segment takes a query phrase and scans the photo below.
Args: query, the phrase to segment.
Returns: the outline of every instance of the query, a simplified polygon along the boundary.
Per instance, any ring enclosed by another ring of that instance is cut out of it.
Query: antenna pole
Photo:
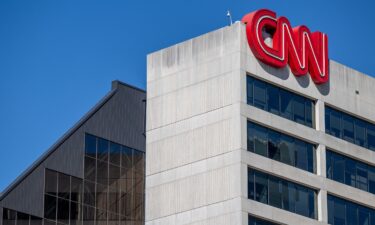
[[[229,20],[229,25],[231,26],[233,23],[231,13],[229,9],[227,12],[227,16]]]

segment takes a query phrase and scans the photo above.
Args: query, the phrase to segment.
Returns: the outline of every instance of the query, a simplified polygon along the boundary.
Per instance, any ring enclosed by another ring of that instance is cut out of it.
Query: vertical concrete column
[[[324,102],[321,100],[317,100],[317,101],[315,105],[315,128],[320,131],[325,132],[325,113]]]
[[[318,194],[318,220],[325,223],[328,223],[328,210],[327,191],[322,189],[321,189]]]
[[[317,175],[321,176],[325,178],[326,176],[326,146],[321,144],[319,144],[316,150],[316,156],[317,154],[316,163],[316,169]]]

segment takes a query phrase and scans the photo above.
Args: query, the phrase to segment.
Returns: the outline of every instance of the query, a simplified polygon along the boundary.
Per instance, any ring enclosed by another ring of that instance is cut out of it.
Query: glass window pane
[[[367,208],[363,207],[359,207],[358,214],[359,224],[357,225],[370,225],[370,212]]]
[[[45,219],[44,221],[44,225],[56,225],[56,222]]]
[[[346,158],[345,161],[346,161],[345,168],[345,184],[355,187],[356,187],[356,162],[353,160],[349,158]]]
[[[247,150],[253,152],[254,152],[254,146],[255,132],[255,128],[252,123],[248,122],[247,125]]]
[[[253,81],[254,81],[252,77],[248,76],[247,77],[247,104],[253,105]]]
[[[367,127],[367,138],[368,148],[372,150],[375,150],[375,126],[369,124]]]
[[[69,224],[69,201],[64,199],[58,198],[58,202],[57,219],[58,223],[67,224]]]
[[[348,141],[354,143],[354,118],[348,115],[344,114],[342,116],[342,125],[343,131],[342,135],[343,139]]]
[[[290,137],[285,135],[281,135],[280,149],[281,157],[281,162],[294,166],[295,166],[295,160],[294,143],[294,139]]]
[[[108,189],[108,211],[110,211],[114,213],[118,214],[120,213],[119,208],[120,205],[119,198],[120,197],[119,190]]]
[[[108,185],[108,163],[101,161],[97,161],[97,183],[103,184],[104,185]]]
[[[301,124],[305,124],[305,101],[304,97],[296,95],[293,98],[293,105],[294,121],[295,121]]]
[[[296,190],[293,184],[286,181],[284,181],[282,182],[283,188],[282,186],[283,194],[283,209],[293,212],[295,212],[296,194]]]
[[[16,221],[16,211],[8,209],[5,209],[4,207],[3,212],[3,225],[15,225]]]
[[[341,138],[341,113],[337,112],[339,111],[331,110],[330,117],[330,134],[337,137]]]
[[[307,144],[304,142],[297,139],[295,139],[295,144],[294,142],[295,150],[295,155],[296,163],[296,167],[304,170],[308,170],[308,159],[307,152],[308,154],[307,148]]]
[[[268,132],[266,128],[259,126],[258,126],[254,124],[253,126],[255,127],[254,134],[254,143],[255,153],[259,154],[263,156],[267,156],[267,152],[268,146],[267,148],[268,138]]]
[[[344,202],[339,199],[337,199],[335,200],[334,209],[334,225],[338,225],[345,224],[346,213],[345,204]]]
[[[86,134],[85,139],[85,149],[86,155],[90,156],[91,157],[96,158],[96,137],[88,134]]]
[[[45,205],[44,213],[44,217],[51,220],[56,220],[56,215],[57,201],[57,197],[52,196],[48,195],[45,195],[45,200],[44,207]]]
[[[267,105],[266,100],[266,83],[262,81],[256,80],[254,80],[254,106],[265,110]]]
[[[81,206],[79,203],[74,202],[70,202],[70,225],[76,225],[80,224],[79,221],[80,220],[82,219],[82,215]]]
[[[307,144],[307,148],[308,164],[308,171],[314,173],[316,172],[316,168],[315,164],[316,160],[316,154],[315,147],[311,144]]]
[[[48,194],[53,195],[57,195],[57,173],[54,171],[46,169],[45,172],[45,192]]]
[[[95,183],[89,182],[90,181],[85,181],[84,184],[84,204],[92,206],[95,206]]]
[[[374,195],[375,193],[375,167],[371,167],[371,169],[369,166],[369,192],[373,193]],[[374,220],[375,222],[375,217]]]
[[[339,182],[344,183],[345,165],[345,159],[339,155],[335,154],[331,159],[333,164],[333,178],[334,180]]]
[[[268,110],[270,112],[278,115],[280,110],[280,103],[279,92],[279,88],[276,87],[271,85],[269,85],[267,86]]]
[[[24,213],[18,212],[17,213],[17,225],[29,225],[29,219],[30,221],[29,215]]]
[[[274,177],[270,177],[269,182],[269,204],[272,206],[279,207],[277,208],[282,208],[282,184],[278,179]]]
[[[101,208],[99,209],[107,210],[107,203],[108,193],[108,189],[107,185],[102,185],[98,183],[96,187],[96,208]]]
[[[295,211],[296,213],[304,216],[309,217],[309,197],[307,188],[300,186],[296,186],[296,211]]]
[[[121,161],[121,166],[125,168],[129,168],[132,167],[133,161],[133,150],[131,148],[124,146],[122,146]]]
[[[92,225],[94,224],[95,216],[95,208],[87,206],[84,205],[83,208],[82,213],[83,211],[83,225]]]
[[[89,180],[93,182],[97,181],[96,180],[96,160],[90,157],[85,156],[84,166],[84,170],[85,176],[84,174],[85,179]]]
[[[325,106],[325,129],[326,133],[334,135],[331,132],[331,126],[330,128],[331,120],[330,122],[331,115],[330,117],[331,109],[327,106]]]
[[[366,124],[362,121],[358,119],[355,119],[354,124],[355,122],[355,144],[362,146],[366,146]]]
[[[107,225],[107,212],[105,210],[97,209],[96,210],[96,225]]]
[[[109,142],[107,140],[100,138],[98,138],[98,143],[97,156],[98,160],[100,160],[106,162],[108,161],[109,147]]]
[[[280,161],[280,147],[279,149],[280,141],[280,133],[269,130],[268,133],[268,157],[275,160]]]
[[[306,99],[305,102],[305,120],[306,118],[305,124],[310,127],[313,127],[314,109],[315,111],[314,106],[314,105],[313,101],[312,101],[308,99]]]
[[[82,196],[83,184],[81,179],[73,177],[71,177],[71,200],[77,202],[81,203],[82,201]]]
[[[68,199],[69,201],[70,197],[70,176],[60,173],[58,173],[58,197]]]
[[[332,152],[327,150],[326,153],[326,167],[327,173],[326,171],[327,178],[332,179],[333,179],[333,167]]]
[[[346,205],[346,218],[347,224],[353,225],[357,225],[358,224],[358,220],[357,209],[358,207],[355,205],[347,202]]]
[[[33,216],[30,216],[30,225],[43,225],[43,221],[42,218],[37,217]]]
[[[255,190],[256,196],[255,200],[259,202],[266,203],[267,205],[268,201],[268,176],[262,173],[255,172]]]
[[[254,171],[249,169],[248,170],[248,198],[254,200],[255,200],[255,184],[254,180],[255,182]]]
[[[119,182],[121,171],[120,167],[110,164],[109,165],[109,180],[108,178],[109,183],[109,187],[114,190],[119,190]]]
[[[110,145],[110,159],[109,159],[112,164],[120,166],[121,158],[121,146],[115,143],[111,142]]]
[[[292,120],[293,120],[293,113],[292,109],[293,101],[293,97],[291,93],[287,91],[280,89],[280,102],[281,110],[280,115],[285,118]]]
[[[368,191],[368,180],[367,165],[361,163],[357,163],[357,188],[362,189],[360,190]]]

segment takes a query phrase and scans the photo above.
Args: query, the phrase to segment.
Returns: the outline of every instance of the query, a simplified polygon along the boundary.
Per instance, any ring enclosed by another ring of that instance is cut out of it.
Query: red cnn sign
[[[258,59],[267,64],[278,68],[285,67],[288,63],[294,75],[299,76],[305,75],[309,72],[313,81],[317,84],[321,84],[327,82],[329,78],[328,40],[327,34],[319,32],[311,33],[309,29],[305,26],[299,26],[292,28],[287,18],[283,17],[277,18],[275,12],[266,9],[262,9],[251,13],[243,17],[242,22],[246,24],[246,30],[248,42],[251,49],[254,54]],[[264,34],[268,34],[272,36],[272,43],[268,44],[265,41]]]

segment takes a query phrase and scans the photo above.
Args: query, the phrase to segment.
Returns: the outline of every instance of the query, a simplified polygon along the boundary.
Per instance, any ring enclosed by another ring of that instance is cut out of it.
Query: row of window
[[[375,167],[366,164],[352,159],[348,157],[335,153],[332,151],[327,150],[326,155],[326,160],[327,178],[337,181],[368,192],[375,194]]]
[[[334,225],[375,225],[375,210],[362,206],[340,198],[328,194],[328,220],[329,224]]]
[[[247,128],[247,146],[248,150],[255,153],[287,164],[310,172],[315,172],[315,149],[314,145],[306,142],[262,126],[252,122],[248,121]]]
[[[4,208],[3,209],[3,225],[42,225],[43,222],[41,218],[27,214],[20,212],[15,211],[10,209]]]
[[[248,168],[248,198],[253,200],[273,206],[282,209],[301,215],[311,218],[315,219],[317,218],[316,201],[316,191],[312,189],[268,174]]]
[[[247,102],[248,104],[275,114],[285,118],[310,127],[313,127],[314,121],[314,101],[258,79],[251,76],[247,76]],[[326,133],[337,137],[358,145],[375,151],[375,124],[370,123],[358,118],[352,116],[348,114],[334,109],[326,105],[325,110],[325,125]]]
[[[313,127],[314,109],[314,102],[307,98],[301,96],[294,93],[265,82],[257,79],[247,75],[247,102],[248,104],[267,111],[288,119],[292,120],[298,123],[311,127]]]
[[[325,110],[325,115],[326,133],[363,147],[367,148],[371,150],[375,150],[375,125],[365,121],[357,118],[345,113],[334,109],[326,105]]]

